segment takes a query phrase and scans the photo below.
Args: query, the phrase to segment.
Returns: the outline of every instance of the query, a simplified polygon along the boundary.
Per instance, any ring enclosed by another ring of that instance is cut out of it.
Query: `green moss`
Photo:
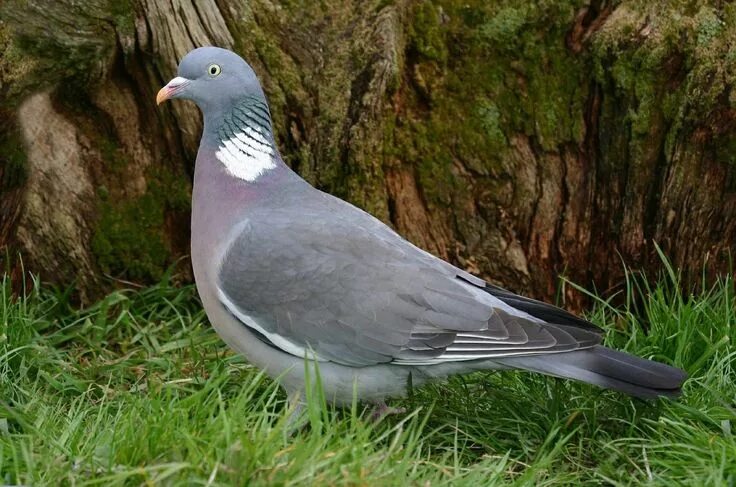
[[[507,145],[507,140],[502,128],[502,120],[500,111],[497,105],[491,100],[481,101],[477,109],[480,120],[480,124],[483,129],[484,136],[490,150],[494,153],[501,152]]]
[[[509,138],[511,134],[526,134],[543,150],[556,151],[562,144],[581,141],[584,133],[583,113],[590,73],[585,69],[585,59],[571,54],[565,44],[565,38],[581,2],[553,1],[540,2],[439,0],[419,3],[415,6],[410,34],[410,64],[407,68],[416,90],[404,92],[406,111],[404,123],[392,127],[396,134],[388,140],[395,146],[387,150],[388,154],[395,153],[416,168],[423,195],[430,206],[466,205],[478,183],[477,176],[496,176],[483,180],[486,189],[495,195],[503,181],[497,176],[505,171],[510,157]]]
[[[630,139],[621,142],[629,147],[619,147],[619,154],[629,152],[631,164],[646,166],[653,164],[651,146],[658,147],[658,141],[664,139],[664,156],[669,158],[684,134],[698,132],[699,143],[716,147],[717,160],[727,160],[728,133],[734,117],[723,109],[736,79],[736,59],[733,46],[736,39],[736,9],[731,4],[718,8],[706,4],[674,3],[658,6],[643,2],[633,2],[622,8],[615,18],[607,22],[604,29],[593,38],[590,54],[596,81],[604,86],[614,85],[613,95],[627,111],[624,121],[630,129]]]
[[[104,136],[98,133],[99,134],[93,134],[96,140],[94,145],[99,149],[107,169],[114,173],[119,173],[129,164],[130,160],[127,155],[113,138]]]
[[[654,171],[663,150],[667,158],[682,134],[698,132],[719,148],[714,157],[728,162],[736,96],[732,87],[736,85],[736,17],[736,6],[677,2],[661,5],[637,0],[623,4],[590,36],[579,53],[567,48],[571,25],[584,2],[555,1],[481,1],[439,0],[416,3],[412,17],[407,73],[411,76],[413,90],[402,90],[403,122],[391,125],[396,134],[386,139],[394,146],[385,151],[417,168],[423,194],[430,205],[465,205],[474,197],[464,193],[480,186],[478,177],[493,176],[482,182],[483,192],[498,194],[510,161],[515,160],[508,142],[513,135],[527,135],[535,151],[556,153],[564,146],[580,146],[585,135],[585,105],[591,98],[592,85],[602,94],[601,125],[609,128],[600,135],[601,166],[613,172],[628,164]]]
[[[502,49],[513,50],[521,36],[523,36],[523,29],[528,22],[529,16],[529,5],[520,4],[501,8],[496,12],[479,29],[482,38],[488,42],[491,42]]]
[[[37,64],[35,59],[24,54],[17,44],[13,39],[11,29],[4,23],[0,22],[0,104],[9,109],[18,104],[25,87],[29,83],[28,78],[35,68]],[[0,9],[0,17],[2,13],[2,9]]]
[[[100,187],[98,191],[101,201],[99,208],[100,216],[97,222],[92,241],[92,250],[101,269],[107,274],[124,277],[130,280],[148,282],[158,280],[172,261],[170,245],[163,236],[167,217],[172,212],[187,212],[190,206],[190,197],[188,185],[181,177],[166,170],[159,169],[147,175],[148,188],[145,194],[132,200],[122,201],[113,199],[105,187]]]
[[[132,280],[148,280],[160,278],[169,257],[166,245],[161,236],[161,231],[164,221],[164,214],[161,202],[151,195],[147,194],[134,201],[118,203],[108,201],[101,204],[101,215],[92,242],[92,250],[97,258],[97,263],[105,273],[117,276],[123,275]]]
[[[707,46],[723,32],[724,28],[724,22],[719,18],[715,9],[709,6],[702,6],[695,17],[697,37],[697,45],[702,47]]]
[[[149,192],[154,195],[157,199],[163,202],[167,210],[182,212],[189,212],[191,209],[191,187],[188,179],[184,176],[162,168],[149,171]]]
[[[447,31],[442,24],[441,14],[439,9],[434,3],[426,1],[418,4],[413,15],[413,22],[411,26],[409,36],[410,44],[421,59],[440,63],[444,63],[447,59],[448,53],[448,49],[444,35]]]
[[[110,0],[107,5],[107,9],[118,32],[125,35],[133,35],[135,31],[135,6],[133,0]]]

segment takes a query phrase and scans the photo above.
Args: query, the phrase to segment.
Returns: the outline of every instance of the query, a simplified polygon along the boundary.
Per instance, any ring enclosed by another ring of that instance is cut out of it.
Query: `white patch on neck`
[[[245,127],[233,137],[222,142],[215,154],[217,159],[221,162],[232,176],[251,182],[257,179],[266,172],[275,168],[276,164],[274,160],[275,148],[267,138],[257,129],[250,127]]]

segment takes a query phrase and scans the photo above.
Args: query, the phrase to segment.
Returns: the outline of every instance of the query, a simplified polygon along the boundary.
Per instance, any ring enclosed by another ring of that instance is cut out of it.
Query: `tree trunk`
[[[661,265],[653,244],[658,243],[676,266],[693,275],[726,271],[736,240],[736,97],[733,87],[736,62],[736,7],[719,1],[703,6],[557,1],[411,0],[237,1],[221,0],[93,0],[84,4],[70,0],[12,0],[1,7],[0,40],[0,199],[0,244],[21,252],[26,268],[58,283],[75,279],[83,298],[95,296],[111,284],[105,275],[138,282],[153,281],[188,251],[189,194],[201,120],[193,104],[173,103],[157,109],[154,94],[175,73],[178,60],[192,47],[213,44],[236,50],[251,63],[261,79],[270,102],[280,149],[288,163],[314,185],[348,200],[383,219],[416,244],[490,280],[542,298],[553,298],[559,273],[583,285],[609,291],[622,281],[623,266],[652,270]]]

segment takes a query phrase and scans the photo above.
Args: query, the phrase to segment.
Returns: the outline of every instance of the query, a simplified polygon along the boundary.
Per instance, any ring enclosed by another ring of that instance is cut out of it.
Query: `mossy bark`
[[[687,273],[725,271],[736,241],[736,95],[733,90],[736,62],[736,7],[722,2],[645,2],[398,0],[251,1],[203,0],[92,2],[9,0],[0,10],[0,80],[2,169],[0,243],[22,251],[27,268],[61,283],[75,278],[83,295],[94,295],[107,281],[102,275],[143,282],[157,279],[188,247],[188,192],[201,121],[193,106],[181,103],[155,108],[155,91],[174,74],[178,59],[194,46],[214,44],[235,49],[254,66],[270,99],[280,149],[291,166],[318,187],[346,199],[384,219],[413,242],[490,280],[546,299],[554,295],[559,273],[584,285],[610,291],[622,281],[623,265],[645,269],[658,268],[655,241]]]

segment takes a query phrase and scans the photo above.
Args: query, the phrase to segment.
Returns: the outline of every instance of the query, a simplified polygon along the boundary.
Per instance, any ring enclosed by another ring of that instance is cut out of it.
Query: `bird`
[[[156,94],[157,105],[172,98],[193,101],[203,113],[203,128],[194,171],[191,224],[191,261],[197,290],[210,323],[225,343],[283,386],[290,402],[302,403],[309,384],[320,383],[326,401],[336,405],[349,405],[355,400],[385,408],[387,399],[405,397],[408,388],[447,378],[451,375],[493,370],[522,370],[588,383],[644,399],[677,396],[688,375],[681,369],[604,347],[600,327],[559,307],[513,293],[475,276],[415,246],[377,218],[347,202],[313,187],[287,165],[278,151],[268,102],[254,69],[237,53],[210,45],[192,50],[181,59],[176,75]],[[319,381],[309,380],[312,369],[318,369]]]

